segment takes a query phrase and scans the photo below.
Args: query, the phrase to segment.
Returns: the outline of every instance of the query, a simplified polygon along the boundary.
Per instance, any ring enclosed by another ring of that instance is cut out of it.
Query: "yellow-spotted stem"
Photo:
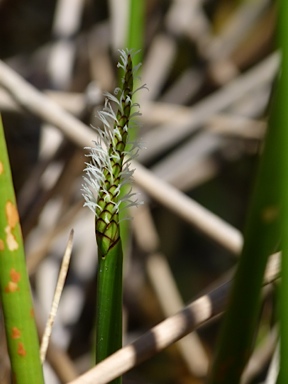
[[[0,116],[0,296],[4,319],[7,343],[11,364],[12,382],[19,384],[30,384],[35,383],[40,384],[44,383],[42,368],[40,360],[38,337],[34,317],[33,305],[28,275],[26,267],[24,249],[17,207],[14,192],[9,161],[1,118]]]

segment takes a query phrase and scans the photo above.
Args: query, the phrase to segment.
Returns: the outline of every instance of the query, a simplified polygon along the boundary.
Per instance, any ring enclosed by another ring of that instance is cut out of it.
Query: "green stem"
[[[100,250],[97,283],[97,315],[96,320],[97,324],[96,339],[96,363],[98,363],[122,347],[122,271],[123,259],[121,242],[119,237],[119,241],[109,251],[104,258]],[[116,383],[120,381],[112,381]]]
[[[128,131],[131,118],[131,109],[137,105],[132,103],[133,89],[133,70],[131,50],[121,51],[121,61],[118,65],[124,70],[124,74],[121,88],[117,89],[118,98],[112,95],[108,95],[104,110],[98,114],[103,123],[103,131],[97,129],[101,138],[99,142],[95,142],[96,148],[90,151],[91,163],[86,164],[86,184],[83,188],[86,205],[95,212],[95,228],[98,251],[97,296],[96,335],[96,363],[98,363],[122,347],[122,284],[123,254],[120,234],[119,211],[122,203],[135,204],[131,199],[132,195],[127,193],[124,197],[120,195],[121,188],[130,180],[129,160],[124,159],[127,154],[127,147]],[[118,107],[116,113],[112,108],[109,100],[115,102]],[[120,383],[122,378],[118,378],[112,383]],[[137,110],[132,117],[138,114]]]
[[[33,305],[28,274],[26,268],[24,250],[21,231],[15,198],[8,155],[5,140],[2,122],[0,117],[0,231],[0,293],[4,317],[6,336],[11,364],[13,382],[20,384],[39,384],[44,383],[42,368],[40,360],[38,337],[33,314]]]
[[[240,382],[241,374],[250,356],[255,337],[260,305],[261,287],[268,256],[276,250],[280,240],[280,200],[281,178],[281,164],[282,158],[281,149],[283,137],[281,127],[278,123],[278,118],[282,113],[276,97],[273,102],[269,124],[257,179],[244,235],[244,245],[235,277],[228,308],[224,318],[223,328],[221,333],[214,363],[212,369],[209,384],[236,384]]]
[[[281,52],[281,66],[280,77],[278,83],[277,102],[277,109],[278,113],[276,117],[275,122],[281,131],[282,135],[278,150],[282,155],[281,163],[279,161],[279,167],[281,171],[281,186],[282,208],[281,216],[282,220],[282,260],[281,271],[280,294],[280,370],[277,384],[283,384],[288,382],[288,371],[287,367],[288,349],[288,307],[287,303],[288,285],[288,180],[287,176],[288,164],[288,111],[287,107],[288,93],[288,27],[287,23],[288,9],[288,5],[287,0],[280,0],[278,3],[279,7],[278,26],[278,41]]]
[[[127,44],[127,48],[130,49],[137,50],[135,51],[141,50],[134,59],[135,59],[133,64],[136,65],[142,62],[143,57],[144,39],[144,32],[145,12],[145,8],[146,2],[143,0],[130,0],[129,26],[128,31]]]
[[[145,26],[145,10],[146,2],[143,0],[130,0],[129,19],[128,23],[129,23],[128,29],[127,44],[126,43],[127,48],[138,52],[138,54],[134,56],[133,61],[133,65],[134,67],[143,61],[144,46]],[[120,229],[122,242],[124,251],[128,248],[130,227],[130,223],[126,220],[122,220],[120,224]],[[129,137],[130,141],[137,141],[137,130],[135,129],[129,133]],[[129,190],[129,185],[126,185],[121,188],[121,193],[120,198],[126,194]],[[127,210],[122,210],[120,213],[120,218],[127,217]],[[139,79],[137,78],[133,80],[136,84],[136,89],[139,84]],[[133,96],[133,101],[137,103],[137,97]],[[139,74],[141,77],[141,66],[139,70]]]

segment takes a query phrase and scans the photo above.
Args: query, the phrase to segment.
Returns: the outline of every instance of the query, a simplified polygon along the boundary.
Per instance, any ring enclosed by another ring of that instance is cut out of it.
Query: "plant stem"
[[[287,0],[278,0],[279,13],[278,20],[278,44],[281,51],[281,67],[280,76],[278,80],[277,97],[275,103],[277,110],[277,115],[275,112],[275,126],[277,125],[281,131],[281,139],[278,150],[282,157],[278,165],[281,171],[281,186],[282,210],[281,214],[282,222],[282,260],[281,271],[280,294],[280,369],[277,384],[283,384],[288,382],[288,371],[287,367],[288,347],[288,307],[287,303],[288,285],[288,180],[287,176],[288,164],[288,111],[287,107],[288,93],[288,27],[287,23],[288,11],[288,5]]]
[[[9,162],[5,140],[2,122],[0,117],[0,231],[0,293],[4,317],[6,336],[11,364],[13,382],[20,384],[39,384],[44,383],[42,368],[40,360],[38,337],[33,314],[33,305],[28,274],[26,269],[24,249],[18,213],[15,198]]]
[[[99,141],[95,142],[96,148],[90,148],[91,163],[86,163],[87,166],[85,170],[87,175],[84,179],[86,183],[83,188],[85,203],[95,214],[96,239],[98,248],[97,299],[96,332],[96,363],[100,362],[114,352],[122,347],[122,279],[123,257],[122,244],[120,233],[119,212],[121,204],[127,202],[131,205],[136,205],[131,199],[132,195],[129,191],[123,197],[119,191],[130,181],[130,177],[133,172],[129,170],[129,157],[133,154],[134,146],[128,142],[128,130],[131,123],[131,118],[140,112],[134,112],[131,117],[131,108],[139,106],[132,102],[133,92],[133,75],[137,67],[133,69],[131,50],[121,51],[121,62],[117,65],[124,70],[124,74],[121,87],[116,89],[115,95],[107,95],[104,110],[98,114],[103,124],[103,130],[97,129],[100,137]],[[118,108],[115,113],[109,101],[115,102]],[[113,383],[120,383],[122,378],[117,378]],[[128,161],[124,159],[128,155]]]
[[[130,0],[129,26],[128,30],[127,45],[128,49],[132,49],[136,51],[141,50],[135,58],[134,66],[141,63],[143,58],[144,38],[144,33],[145,11],[145,6],[146,4],[144,0]]]
[[[130,50],[137,52],[137,54],[133,58],[133,65],[134,67],[142,62],[143,57],[144,43],[144,33],[145,11],[145,4],[144,0],[129,0],[129,14],[127,42],[126,46]],[[122,220],[120,223],[120,230],[121,234],[122,244],[124,251],[128,248],[129,243],[130,223],[126,220]],[[129,135],[130,141],[137,141],[137,134],[136,130],[132,130]],[[121,189],[121,193],[120,197],[125,195],[129,191],[130,185],[124,185]],[[122,210],[120,213],[120,220],[128,215],[127,210]],[[135,78],[136,89],[141,78]],[[133,95],[133,101],[136,102],[136,99]]]
[[[96,363],[98,363],[122,347],[122,272],[123,258],[120,238],[116,246],[111,249],[105,257],[102,257],[100,250],[97,280],[97,313],[96,322],[97,326],[96,337]]]
[[[276,98],[273,102],[262,156],[251,205],[249,212],[244,235],[244,244],[230,298],[229,306],[226,313],[215,359],[211,372],[209,384],[236,384],[240,382],[241,374],[250,356],[254,341],[259,313],[261,287],[268,256],[274,252],[280,241],[280,202],[282,149],[282,128],[278,123],[278,117],[281,112]]]

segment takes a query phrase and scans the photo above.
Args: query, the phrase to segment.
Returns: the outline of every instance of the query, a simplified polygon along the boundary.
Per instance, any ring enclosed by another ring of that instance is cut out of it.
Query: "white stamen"
[[[121,187],[126,184],[130,183],[134,170],[129,170],[130,160],[136,156],[140,147],[139,143],[130,142],[128,137],[125,149],[121,155],[113,146],[114,142],[123,141],[121,132],[118,126],[117,112],[113,109],[111,103],[115,104],[122,115],[124,113],[123,106],[130,104],[132,108],[140,108],[139,103],[132,103],[132,95],[139,90],[148,87],[144,86],[138,88],[124,99],[125,95],[122,89],[117,87],[113,95],[109,93],[103,94],[106,98],[103,110],[98,113],[98,116],[103,125],[102,130],[98,127],[95,128],[99,136],[94,142],[94,147],[85,147],[90,152],[84,156],[90,157],[90,162],[86,162],[84,171],[86,175],[83,177],[84,181],[82,188],[83,196],[85,201],[84,205],[94,212],[99,211],[104,212],[97,202],[100,189],[104,196],[105,203],[113,203],[112,213],[119,212],[120,206],[124,203],[125,206],[137,205],[142,204],[131,199],[135,194],[130,191],[124,196],[118,200],[120,193]],[[122,165],[122,169],[119,174],[120,182],[116,187],[112,195],[106,188],[105,183],[105,174],[109,173],[110,185],[114,184],[113,173],[113,164],[121,162],[122,155],[126,157]],[[125,71],[128,63],[128,54],[132,57],[138,52],[126,50],[120,50],[120,61],[117,66],[121,68]],[[130,114],[129,123],[130,128],[134,126],[133,118],[141,115],[139,111],[137,110]],[[140,64],[132,69],[133,74],[139,69]],[[105,215],[104,220],[109,225],[109,215]],[[123,129],[124,132],[128,132],[128,125],[126,124]]]

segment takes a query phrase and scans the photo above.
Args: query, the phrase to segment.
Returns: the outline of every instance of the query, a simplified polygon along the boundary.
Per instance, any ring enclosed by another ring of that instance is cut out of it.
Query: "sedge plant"
[[[287,284],[288,278],[287,261],[288,195],[287,179],[288,159],[288,112],[287,108],[288,90],[288,30],[287,25],[288,5],[286,0],[280,0],[279,38],[282,60],[280,74],[273,92],[267,131],[263,146],[259,169],[244,234],[244,244],[237,270],[230,298],[229,306],[225,315],[214,362],[210,373],[209,384],[236,384],[240,382],[242,372],[250,356],[256,336],[261,297],[261,288],[265,269],[269,255],[276,251],[280,244],[282,231],[283,258],[282,273],[282,300],[280,321],[281,325],[281,340],[282,350],[280,376],[284,378],[279,383],[287,383],[288,377],[287,363],[288,349],[288,329]]]
[[[29,279],[26,267],[23,243],[17,207],[15,197],[9,161],[2,122],[0,117],[0,295],[4,320],[6,337],[11,365],[12,381],[18,384],[44,384],[42,368],[40,358],[38,337],[34,317],[32,297],[30,287]]]
[[[129,192],[122,196],[120,192],[123,186],[129,183],[133,172],[129,167],[131,156],[135,156],[137,152],[137,146],[129,141],[129,130],[133,124],[133,118],[140,113],[136,109],[140,106],[132,101],[133,94],[139,89],[133,92],[133,84],[135,73],[140,65],[133,67],[132,58],[135,53],[129,50],[120,50],[121,60],[118,65],[124,72],[121,87],[115,90],[115,95],[106,94],[105,109],[99,113],[99,117],[103,124],[103,128],[96,128],[99,138],[94,147],[89,149],[87,156],[91,159],[86,164],[83,191],[83,195],[85,199],[85,205],[91,209],[95,215],[95,228],[98,251],[96,336],[96,363],[100,362],[114,352],[122,347],[122,279],[123,257],[119,215],[122,206],[137,205],[137,201],[133,201],[133,193]],[[116,112],[112,107],[111,102],[117,107]],[[120,382],[120,378],[112,382]]]

